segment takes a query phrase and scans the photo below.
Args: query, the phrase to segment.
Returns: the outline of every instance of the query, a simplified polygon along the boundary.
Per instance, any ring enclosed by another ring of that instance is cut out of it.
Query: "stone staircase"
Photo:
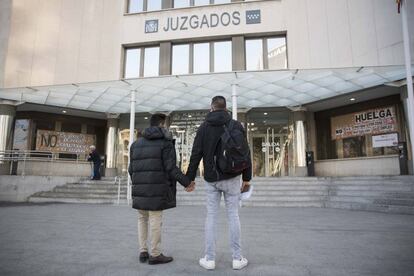
[[[29,197],[28,201],[35,203],[55,202],[64,203],[76,203],[99,204],[118,204],[118,183],[114,177],[110,178],[103,178],[99,181],[94,181],[87,178],[81,180],[75,183],[68,183],[65,185],[55,187],[53,190],[40,192],[36,193]],[[121,178],[120,189],[120,204],[126,204],[127,185],[126,178]]]
[[[251,183],[254,187],[253,195],[250,200],[243,201],[242,206],[285,207],[317,207],[372,211],[387,212],[407,214],[414,214],[414,176],[373,176],[371,177],[292,177],[270,178],[255,178]],[[203,181],[199,181],[195,191],[191,193],[187,193],[180,187],[177,196],[177,202],[182,205],[205,205],[205,189]]]
[[[254,178],[252,182],[254,189],[251,199],[242,202],[242,206],[281,207],[311,207],[334,208],[398,213],[407,214],[414,214],[414,176],[374,176],[370,177],[292,177],[270,178]],[[53,202],[117,204],[118,187],[113,178],[106,178],[100,181],[82,180],[77,183],[70,183],[55,188],[51,191],[36,193],[29,198],[29,202]],[[203,180],[197,179],[196,191],[189,193],[185,192],[181,185],[177,184],[177,205],[205,205],[205,189]],[[126,178],[122,178],[120,189],[121,193],[120,204],[126,204]]]

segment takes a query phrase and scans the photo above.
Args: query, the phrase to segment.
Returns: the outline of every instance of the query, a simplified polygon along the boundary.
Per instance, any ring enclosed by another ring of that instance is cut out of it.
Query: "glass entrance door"
[[[253,174],[254,176],[267,177],[274,176],[272,177],[286,175],[287,171],[287,167],[284,165],[287,165],[287,148],[285,145],[286,136],[282,134],[276,134],[274,128],[269,128],[266,130],[266,134],[255,134],[251,135],[250,143],[251,147],[252,158]]]
[[[247,117],[247,123],[248,139],[251,151],[253,172],[253,176],[262,177],[272,177],[285,176],[289,175],[289,153],[288,122],[289,111],[278,108],[269,108],[267,109],[254,109],[248,112]]]

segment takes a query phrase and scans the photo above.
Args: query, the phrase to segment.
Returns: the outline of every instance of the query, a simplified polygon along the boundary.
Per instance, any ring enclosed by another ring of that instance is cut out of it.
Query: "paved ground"
[[[181,207],[165,212],[163,240],[163,247],[166,254],[172,254],[175,258],[174,263],[158,266],[139,264],[137,256],[136,219],[136,211],[124,206],[51,204],[53,205],[16,205],[0,207],[0,275],[182,275],[330,275],[414,275],[414,216],[313,208],[243,208],[241,213],[242,227],[244,239],[244,255],[251,261],[247,269],[240,271],[232,271],[227,229],[223,212],[219,228],[221,235],[218,241],[218,263],[215,272],[207,272],[198,266],[198,258],[203,254],[203,225],[205,210],[199,207]]]

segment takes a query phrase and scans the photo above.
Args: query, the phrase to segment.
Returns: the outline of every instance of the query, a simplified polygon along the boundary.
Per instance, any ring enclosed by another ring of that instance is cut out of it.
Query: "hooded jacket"
[[[232,120],[228,112],[224,110],[211,111],[206,117],[206,120],[200,126],[195,137],[189,166],[187,171],[187,175],[190,180],[194,180],[199,163],[203,158],[204,172],[204,177],[207,182],[213,182],[227,179],[235,177],[241,174],[226,174],[220,171],[215,162],[214,156],[218,155],[218,149],[217,145],[220,138],[224,131],[223,125],[228,123]],[[251,170],[251,159],[250,162],[250,167],[245,169],[242,174],[243,181],[250,181],[252,173]],[[234,121],[234,128],[238,128],[244,133],[246,133],[242,125],[238,121]]]
[[[130,165],[128,170],[132,181],[132,195],[133,203],[132,207],[135,209],[157,211],[176,207],[176,181],[180,182],[185,188],[190,184],[189,180],[176,165],[176,153],[172,138],[166,129],[158,127],[150,127],[145,129],[141,137],[131,145],[130,154],[131,158]]]

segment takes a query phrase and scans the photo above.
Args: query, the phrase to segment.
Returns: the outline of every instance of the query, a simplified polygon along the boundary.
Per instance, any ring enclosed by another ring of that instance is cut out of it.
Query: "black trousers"
[[[101,177],[99,169],[100,169],[100,164],[98,163],[94,163],[93,166],[93,179],[95,179],[99,180]]]

